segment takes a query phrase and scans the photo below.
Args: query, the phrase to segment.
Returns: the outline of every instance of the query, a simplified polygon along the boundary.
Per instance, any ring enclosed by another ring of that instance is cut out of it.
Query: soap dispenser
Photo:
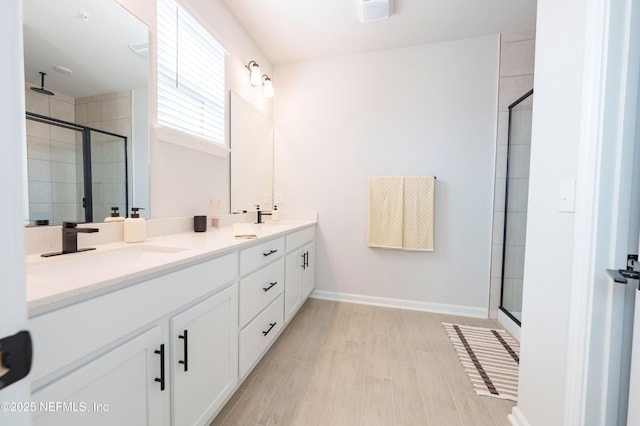
[[[131,210],[132,212],[130,217],[124,220],[124,238],[125,242],[131,243],[140,242],[144,241],[146,232],[146,226],[145,219],[140,217],[138,212],[143,208],[133,207]]]
[[[119,213],[119,208],[117,207],[111,207],[111,211],[112,211],[110,216],[104,219],[104,222],[121,222],[125,220],[125,218],[120,216]]]

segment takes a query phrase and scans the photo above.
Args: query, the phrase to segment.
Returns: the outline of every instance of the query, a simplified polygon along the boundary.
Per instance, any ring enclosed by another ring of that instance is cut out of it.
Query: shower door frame
[[[128,217],[129,207],[128,156],[128,140],[127,136],[122,135],[103,130],[90,127],[26,111],[26,119],[67,129],[82,132],[83,172],[84,179],[83,183],[84,189],[83,205],[85,222],[94,222],[93,213],[93,186],[92,173],[91,150],[91,132],[95,132],[123,139],[124,145],[125,193],[125,217]]]
[[[502,254],[500,300],[499,310],[502,312],[520,327],[521,325],[521,320],[516,317],[507,309],[503,306],[504,298],[505,274],[505,262],[507,243],[507,222],[509,195],[510,162],[509,160],[510,156],[512,139],[511,135],[512,125],[512,109],[533,95],[534,90],[532,88],[508,106],[509,111],[506,165],[505,193],[504,208],[504,220],[503,235]]]

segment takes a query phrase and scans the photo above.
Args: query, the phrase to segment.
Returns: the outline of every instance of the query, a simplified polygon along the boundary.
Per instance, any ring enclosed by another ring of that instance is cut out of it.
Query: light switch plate
[[[282,193],[275,193],[275,198],[274,202],[277,204],[282,203],[283,201],[283,197]]]
[[[569,180],[564,180],[559,183],[558,196],[558,212],[575,212],[575,179],[567,179]]]

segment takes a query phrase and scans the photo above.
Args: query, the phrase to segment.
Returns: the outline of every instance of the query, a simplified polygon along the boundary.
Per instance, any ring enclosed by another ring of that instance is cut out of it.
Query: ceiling
[[[146,26],[115,1],[93,0],[23,0],[23,35],[24,39],[25,79],[28,86],[40,86],[40,71],[47,73],[44,87],[55,92],[60,92],[73,97],[80,97],[127,90],[133,88],[147,87],[148,77],[148,60],[137,55],[129,48],[129,44],[148,44],[148,30]],[[53,66],[62,66],[70,69],[74,72],[70,74],[61,73],[54,70]]]
[[[318,58],[413,46],[422,44],[483,36],[503,32],[535,28],[537,0],[394,0],[394,13],[386,20],[363,23],[359,21],[359,10],[362,0],[223,0],[229,9],[272,63],[277,64],[309,60]]]

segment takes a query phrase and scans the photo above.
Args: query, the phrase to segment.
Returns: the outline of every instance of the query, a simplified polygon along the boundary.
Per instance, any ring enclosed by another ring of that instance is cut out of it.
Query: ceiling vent
[[[362,22],[369,22],[376,21],[388,18],[392,14],[393,8],[393,0],[359,0],[360,20]]]

